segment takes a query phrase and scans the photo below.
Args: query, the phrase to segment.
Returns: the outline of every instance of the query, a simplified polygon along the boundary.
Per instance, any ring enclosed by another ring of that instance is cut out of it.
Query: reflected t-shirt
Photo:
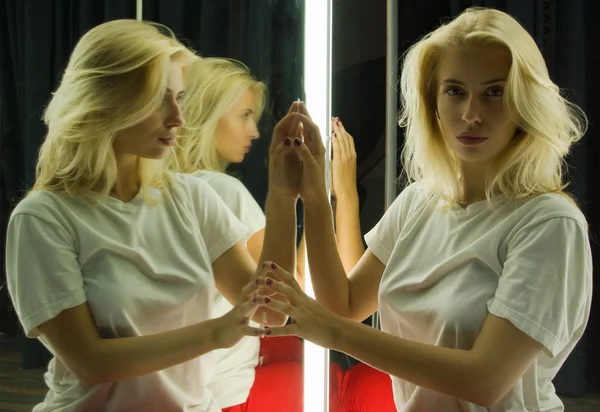
[[[219,405],[224,408],[244,403],[247,399],[254,382],[255,370],[259,360],[259,350],[260,344],[258,338],[249,336],[244,338],[233,347],[214,351],[215,361],[215,370],[209,386]],[[247,229],[244,238],[245,243],[256,233],[265,228],[266,219],[262,210],[247,188],[236,178],[223,173],[211,171],[198,171],[193,174],[208,183],[217,193],[234,214]],[[221,316],[231,310],[233,306],[217,291],[215,298],[214,317]],[[254,326],[259,326],[255,322],[249,322]]]

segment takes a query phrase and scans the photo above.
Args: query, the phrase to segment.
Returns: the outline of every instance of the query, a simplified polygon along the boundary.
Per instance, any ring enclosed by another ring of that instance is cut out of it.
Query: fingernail
[[[296,138],[295,140],[294,138],[294,144],[296,147],[300,146],[302,142],[301,141],[301,140]]]
[[[260,284],[260,282],[258,278],[255,280],[256,285],[257,284]]]
[[[273,270],[277,269],[277,265],[275,263],[271,263],[271,267]]]
[[[273,284],[273,280],[269,278],[266,280],[266,284],[268,285],[272,285]]]
[[[253,299],[254,304],[255,303],[257,302],[257,298],[255,296]]]
[[[271,330],[269,329],[265,329],[265,335],[270,335],[271,334]]]
[[[284,145],[288,146],[288,148],[291,144],[291,142],[289,138],[286,138],[284,141]]]
[[[334,137],[332,138],[337,138],[335,131],[332,135]]]
[[[266,303],[270,303],[271,299],[269,297],[265,297],[264,302]]]
[[[265,268],[267,264],[265,263],[263,263],[262,266],[262,268]]]

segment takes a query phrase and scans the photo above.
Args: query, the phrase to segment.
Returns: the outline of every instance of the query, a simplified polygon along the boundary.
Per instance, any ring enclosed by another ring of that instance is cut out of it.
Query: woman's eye
[[[462,90],[456,87],[448,87],[447,89],[446,87],[445,93],[451,96],[455,96],[461,94],[462,92]]]
[[[494,87],[489,89],[488,88],[487,94],[490,96],[494,97],[498,97],[503,96],[503,92],[504,92],[503,88],[499,87]]]

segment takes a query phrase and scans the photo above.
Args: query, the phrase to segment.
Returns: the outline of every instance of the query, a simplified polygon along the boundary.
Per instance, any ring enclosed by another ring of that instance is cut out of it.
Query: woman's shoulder
[[[573,199],[566,194],[550,193],[535,196],[525,201],[519,209],[523,215],[533,223],[543,221],[554,218],[569,218],[580,223],[587,227],[587,221],[582,211]]]
[[[33,215],[42,218],[47,218],[71,208],[74,200],[67,195],[59,192],[44,190],[33,190],[26,195],[16,206],[12,212],[12,216],[23,215]]]
[[[212,171],[198,171],[189,175],[193,182],[201,181],[211,186],[220,197],[224,199],[237,198],[246,198],[251,197],[251,194],[242,182],[234,176],[229,175],[225,173]]]

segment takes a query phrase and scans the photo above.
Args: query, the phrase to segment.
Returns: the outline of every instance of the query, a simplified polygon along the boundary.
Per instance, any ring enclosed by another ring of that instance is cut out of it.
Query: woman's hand
[[[250,282],[242,291],[242,300],[234,308],[224,315],[219,318],[219,325],[216,329],[214,338],[219,348],[229,348],[235,345],[245,336],[260,336],[264,335],[264,329],[249,326],[249,322],[257,310],[260,306],[258,295],[260,293],[261,299],[264,299],[268,291],[259,285],[261,283],[257,277]],[[275,294],[275,292],[270,293]]]
[[[293,142],[295,138],[301,138],[301,127],[299,123],[301,120],[298,112],[299,106],[299,102],[294,102],[285,117],[278,122],[274,129],[269,150],[269,193],[297,199],[299,195],[301,168],[301,161],[298,155],[293,151]]]
[[[302,173],[300,179],[300,185],[299,189],[300,195],[304,201],[310,200],[326,194],[325,175],[325,149],[318,126],[312,120],[308,112],[304,103],[300,102],[298,109],[298,114],[301,120],[300,129],[303,138],[295,138],[294,143],[295,151],[302,160]]]
[[[332,193],[336,198],[341,199],[351,197],[358,197],[356,185],[357,161],[357,157],[354,144],[354,139],[345,129],[341,121],[337,117],[332,120],[332,148],[333,154],[331,167],[332,175]]]
[[[256,298],[258,304],[287,315],[292,319],[292,324],[285,326],[265,329],[263,333],[269,336],[284,336],[293,335],[310,341],[325,348],[333,348],[340,335],[339,327],[341,318],[304,293],[292,275],[272,262],[262,269],[263,273],[257,277],[260,285],[271,290],[284,297],[287,302],[273,299],[258,292]]]

